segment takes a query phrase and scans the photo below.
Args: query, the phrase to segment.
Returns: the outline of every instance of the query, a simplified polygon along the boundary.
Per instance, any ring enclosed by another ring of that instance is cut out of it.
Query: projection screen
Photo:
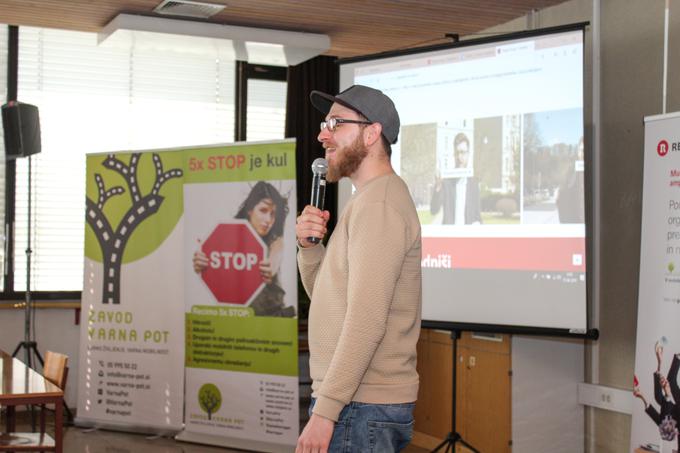
[[[584,173],[590,175],[583,147],[583,24],[471,41],[419,50],[340,60],[340,90],[357,83],[380,89],[393,99],[402,118],[399,139],[392,152],[392,165],[409,186],[422,226],[423,320],[471,327],[494,326],[501,332],[505,327],[555,329],[582,335],[587,329],[585,182]],[[350,183],[340,189],[340,209],[352,191]]]

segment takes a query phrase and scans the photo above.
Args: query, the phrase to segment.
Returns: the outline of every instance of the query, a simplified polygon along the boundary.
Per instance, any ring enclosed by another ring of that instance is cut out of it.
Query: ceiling
[[[456,33],[463,37],[524,15],[531,11],[561,3],[566,0],[201,0],[213,3],[227,4],[227,8],[208,21],[225,24],[327,34],[331,39],[331,48],[326,54],[341,57],[349,57],[405,48],[449,42],[445,34]],[[0,0],[0,23],[97,32],[119,13],[133,13],[150,15],[161,0]]]

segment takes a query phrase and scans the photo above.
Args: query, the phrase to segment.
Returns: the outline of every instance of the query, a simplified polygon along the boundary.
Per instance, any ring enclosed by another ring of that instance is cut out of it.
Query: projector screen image
[[[440,50],[340,61],[341,90],[357,83],[380,89],[394,101],[401,117],[400,141],[393,146],[392,165],[408,184],[422,224],[423,320],[452,323],[534,328],[563,329],[582,334],[586,328],[586,263],[583,131],[583,30],[573,28],[544,34],[524,35],[471,45],[465,43]]]

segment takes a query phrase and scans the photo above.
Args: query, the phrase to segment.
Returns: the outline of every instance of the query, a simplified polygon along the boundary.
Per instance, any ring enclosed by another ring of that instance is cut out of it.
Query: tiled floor
[[[170,438],[158,438],[137,434],[100,430],[88,430],[78,427],[70,426],[65,428],[64,439],[64,453],[71,453],[210,453],[226,453],[243,451],[238,450],[180,442]],[[30,431],[30,423],[27,414],[21,414],[18,426],[18,431]],[[412,446],[408,446],[404,453],[423,453],[427,450]],[[53,434],[53,425],[48,427],[48,432]]]

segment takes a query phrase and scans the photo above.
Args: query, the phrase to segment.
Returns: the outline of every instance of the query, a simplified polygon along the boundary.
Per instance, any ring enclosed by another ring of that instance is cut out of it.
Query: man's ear
[[[373,123],[364,129],[365,133],[365,140],[367,146],[372,146],[376,141],[380,141],[382,130],[382,125],[379,123]]]

